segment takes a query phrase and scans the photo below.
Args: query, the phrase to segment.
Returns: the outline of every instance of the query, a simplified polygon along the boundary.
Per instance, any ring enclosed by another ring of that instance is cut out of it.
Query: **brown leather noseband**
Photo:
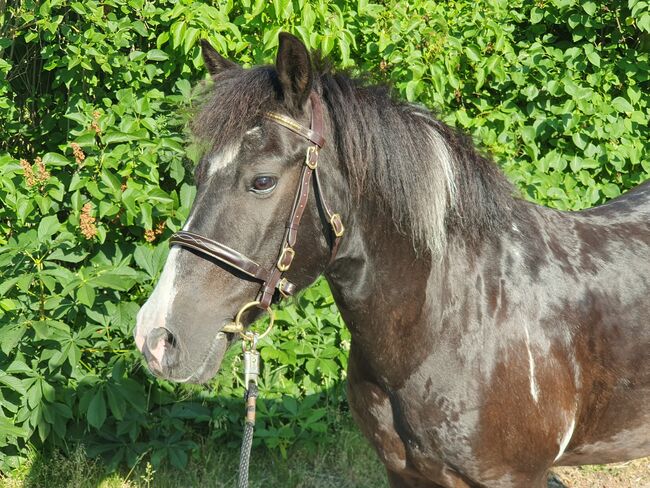
[[[306,128],[290,117],[274,112],[268,112],[264,114],[266,118],[286,128],[308,140],[311,144],[307,150],[294,202],[282,241],[277,261],[270,269],[266,269],[255,261],[219,242],[189,231],[179,231],[170,237],[170,246],[177,245],[195,250],[222,262],[262,283],[256,301],[244,305],[240,310],[234,323],[226,332],[242,332],[243,328],[240,321],[241,313],[253,305],[268,311],[277,288],[281,296],[289,296],[295,292],[296,287],[283,276],[289,269],[295,256],[294,248],[301,220],[308,201],[310,184],[313,175],[315,192],[333,233],[332,250],[332,257],[336,254],[344,228],[340,215],[331,211],[323,196],[317,169],[320,148],[324,145],[325,140],[322,134],[323,126],[323,114],[322,103],[317,93],[313,92],[309,95],[312,109],[310,129]]]

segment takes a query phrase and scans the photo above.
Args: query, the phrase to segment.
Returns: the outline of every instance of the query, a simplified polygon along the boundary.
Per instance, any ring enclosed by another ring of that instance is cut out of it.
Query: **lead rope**
[[[248,476],[250,457],[256,417],[256,401],[259,393],[257,384],[260,371],[260,355],[257,349],[258,341],[268,335],[273,327],[275,319],[274,311],[267,304],[265,308],[269,316],[269,323],[265,331],[260,334],[250,331],[244,331],[242,316],[248,309],[261,306],[260,301],[254,301],[246,304],[239,310],[233,322],[224,326],[223,331],[231,333],[239,334],[242,340],[244,371],[244,383],[246,387],[244,398],[246,406],[246,414],[244,432],[241,448],[237,488],[248,488]]]
[[[257,348],[258,334],[252,333],[246,333],[242,344],[244,364],[244,378],[247,389],[244,397],[246,406],[246,417],[240,457],[238,480],[237,488],[248,488],[248,476],[253,436],[256,417],[256,401],[259,393],[257,384],[260,368],[260,356]],[[248,349],[245,347],[248,341],[250,345]]]

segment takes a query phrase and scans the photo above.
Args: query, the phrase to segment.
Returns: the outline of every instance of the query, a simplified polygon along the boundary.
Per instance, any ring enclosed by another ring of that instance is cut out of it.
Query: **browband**
[[[325,142],[323,135],[323,115],[322,104],[320,98],[316,93],[312,91],[309,98],[310,99],[312,111],[311,116],[311,124],[309,129],[306,128],[292,118],[276,112],[267,112],[263,115],[269,119],[290,130],[308,140],[320,148],[322,148]]]

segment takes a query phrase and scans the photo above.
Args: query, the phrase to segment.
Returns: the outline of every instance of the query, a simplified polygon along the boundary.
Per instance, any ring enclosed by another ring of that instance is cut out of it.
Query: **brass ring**
[[[252,340],[243,330],[243,326],[241,323],[241,318],[244,312],[253,307],[260,305],[260,301],[253,301],[248,303],[241,307],[235,318],[234,323],[241,326],[241,331],[239,331],[240,336],[245,340]],[[257,340],[261,339],[268,335],[272,328],[274,324],[275,316],[273,311],[270,306],[266,306],[265,310],[269,313],[269,324],[266,329],[263,333],[257,336]]]

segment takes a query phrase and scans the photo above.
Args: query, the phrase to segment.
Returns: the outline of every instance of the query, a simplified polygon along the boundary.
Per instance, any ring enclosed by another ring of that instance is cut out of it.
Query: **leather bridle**
[[[282,297],[291,296],[297,288],[284,275],[290,268],[295,256],[294,246],[297,240],[299,227],[308,201],[310,185],[313,176],[315,192],[333,233],[331,252],[333,258],[338,250],[340,239],[344,232],[344,228],[340,215],[331,211],[324,198],[318,172],[318,164],[319,152],[325,142],[323,135],[323,109],[320,97],[312,91],[309,98],[311,103],[311,122],[309,130],[290,117],[274,112],[265,112],[264,117],[307,139],[311,143],[307,150],[292,209],[288,220],[277,260],[271,268],[267,269],[248,257],[219,242],[189,231],[181,230],[170,237],[170,246],[177,245],[195,250],[205,255],[222,262],[262,283],[256,300],[245,304],[239,311],[233,323],[226,325],[222,331],[243,334],[244,327],[241,321],[242,313],[255,306],[270,313],[270,322],[266,332],[256,338],[264,337],[272,327],[274,318],[270,305],[277,290]]]

